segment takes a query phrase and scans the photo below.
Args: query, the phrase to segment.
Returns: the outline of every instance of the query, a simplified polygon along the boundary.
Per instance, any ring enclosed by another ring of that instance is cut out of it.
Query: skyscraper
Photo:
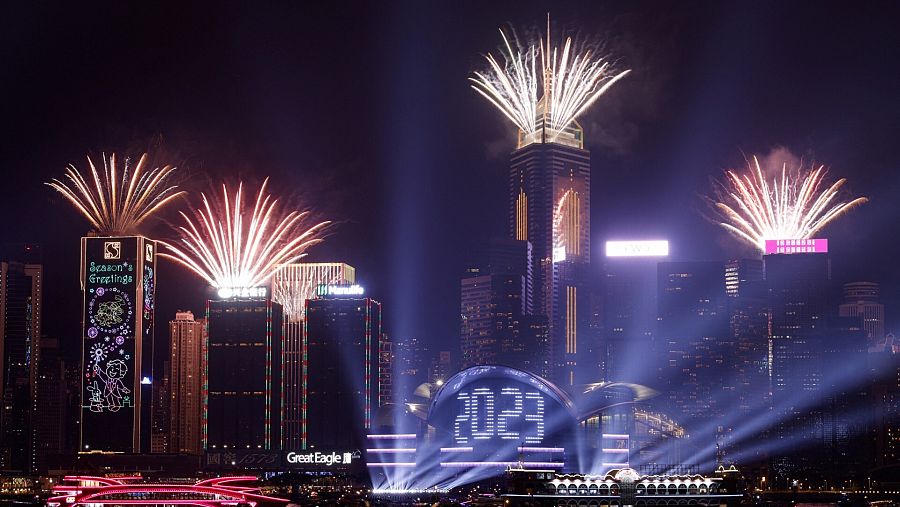
[[[302,447],[303,387],[303,353],[303,324],[306,301],[315,297],[317,286],[331,284],[355,284],[355,268],[346,263],[333,263],[294,263],[281,266],[273,276],[272,293],[273,300],[281,304],[284,310],[283,331],[284,340],[283,357],[283,396],[282,447],[286,449],[298,449]]]
[[[550,330],[550,349],[544,353],[551,361],[553,378],[562,385],[570,385],[576,382],[580,341],[587,337],[589,324],[589,294],[585,282],[589,274],[586,268],[590,262],[590,154],[583,146],[583,132],[577,124],[561,131],[552,130],[546,118],[542,118],[536,134],[525,136],[520,132],[518,148],[512,154],[509,185],[510,229],[514,239],[530,241],[533,249],[532,269],[534,280],[535,313],[547,316]]]
[[[668,243],[661,241],[609,241],[607,245],[603,268],[601,319],[602,328],[598,359],[601,363],[603,380],[653,383],[656,376],[652,366],[646,360],[648,352],[652,349],[657,319],[657,264],[668,256]]]
[[[169,453],[198,454],[202,452],[201,435],[202,390],[201,389],[203,344],[205,340],[205,320],[196,321],[191,311],[181,311],[176,313],[175,319],[169,322],[170,341],[169,378],[170,397],[168,401],[170,418],[168,439]]]
[[[725,266],[725,286],[730,333],[723,345],[727,347],[725,356],[726,368],[732,373],[726,386],[737,403],[737,407],[731,408],[745,415],[755,413],[764,408],[769,408],[768,361],[768,311],[762,265],[762,261],[757,259],[740,259],[727,262]]]
[[[156,242],[140,236],[124,237],[83,237],[81,243],[81,282],[84,298],[83,312],[81,451],[150,452],[153,317],[155,302]]]
[[[720,416],[729,408],[730,398],[724,391],[725,381],[732,374],[724,367],[726,350],[719,345],[727,340],[728,334],[725,300],[724,267],[721,262],[663,262],[658,264],[658,324],[656,340],[656,356],[666,360],[661,369],[661,384],[672,409],[683,415],[686,422],[691,419],[706,420]]]
[[[531,244],[522,240],[494,238],[486,248],[465,272],[460,287],[460,343],[464,367],[477,365],[500,364],[534,372],[543,376],[547,373],[545,352],[547,343],[546,334],[545,317],[533,315],[532,284],[533,286]]]
[[[822,351],[826,349],[829,315],[829,309],[833,308],[830,291],[831,266],[828,254],[820,253],[769,254],[763,257],[769,313],[769,371],[774,415],[777,421],[772,436],[783,443],[821,450],[822,407],[814,402],[822,396],[824,367],[822,363]],[[789,459],[783,455],[772,457],[776,472],[786,476],[795,472],[797,466],[811,470],[824,456],[809,452]]]
[[[843,317],[861,317],[870,347],[884,342],[885,334],[885,311],[884,306],[879,299],[879,284],[871,282],[852,282],[844,284],[843,291],[843,302],[839,308],[839,315]]]
[[[170,376],[171,374],[170,361],[166,360],[163,365],[162,372],[152,379],[152,412],[150,452],[156,454],[172,452],[170,448],[171,410],[172,401]]]
[[[32,445],[31,472],[38,474],[47,474],[48,456],[61,453],[65,450],[65,443],[66,382],[65,373],[66,365],[58,340],[45,337],[41,339],[41,349],[34,403],[36,407],[32,421]]]
[[[258,294],[252,297],[211,300],[207,302],[207,344],[203,372],[203,440],[205,449],[253,449],[278,450],[281,446],[280,434],[282,411],[282,306]]]
[[[319,298],[307,300],[304,338],[303,405],[303,447],[334,451],[362,448],[366,439],[361,432],[370,428],[375,409],[391,400],[385,395],[379,381],[385,378],[379,370],[380,361],[379,352],[385,348],[382,326],[382,304],[372,299],[358,294],[338,295],[336,290],[324,290]]]
[[[32,471],[35,464],[32,460],[32,420],[35,416],[40,346],[42,305],[43,269],[38,259],[37,246],[25,245],[21,247],[10,247],[5,259],[0,262],[0,357],[2,369],[0,376],[0,391],[3,401],[0,417],[0,470]]]

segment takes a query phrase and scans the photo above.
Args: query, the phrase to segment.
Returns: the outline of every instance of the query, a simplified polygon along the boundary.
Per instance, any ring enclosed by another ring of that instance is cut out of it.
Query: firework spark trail
[[[170,201],[185,192],[177,191],[177,185],[166,184],[175,168],[169,165],[144,172],[147,154],[143,154],[133,170],[129,167],[129,159],[126,158],[123,170],[118,172],[115,153],[107,159],[103,155],[103,171],[98,171],[90,157],[87,158],[91,173],[87,179],[71,164],[66,170],[66,177],[69,183],[54,178],[46,184],[59,192],[77,208],[90,222],[100,234],[108,236],[132,234],[136,232],[137,227],[149,216]]]
[[[203,205],[194,211],[195,219],[181,211],[186,225],[177,228],[181,234],[180,246],[163,243],[171,253],[161,254],[184,265],[216,288],[241,288],[258,286],[271,277],[278,267],[299,260],[308,248],[322,241],[321,235],[331,222],[325,221],[307,227],[305,223],[309,217],[309,212],[292,211],[282,215],[278,213],[277,200],[266,193],[267,178],[261,186],[248,221],[244,216],[249,212],[245,208],[242,182],[232,197],[226,185],[222,186],[222,201],[212,200],[201,193]]]
[[[748,173],[740,174],[727,170],[725,182],[720,183],[719,200],[714,204],[721,217],[721,225],[738,237],[765,251],[765,240],[784,239],[809,239],[836,218],[856,206],[869,201],[865,196],[846,201],[839,201],[840,191],[846,180],[840,179],[823,190],[827,172],[823,166],[805,171],[800,167],[790,171],[785,164],[780,175],[767,182],[758,160],[754,155]]]
[[[630,72],[630,69],[616,74],[607,58],[595,55],[591,50],[578,51],[574,48],[572,38],[566,38],[561,53],[558,47],[552,47],[548,25],[547,40],[523,48],[515,38],[515,50],[504,32],[500,31],[506,51],[502,51],[503,65],[491,54],[484,55],[490,69],[485,72],[474,72],[474,76],[470,78],[472,88],[490,102],[526,134],[534,133],[538,128],[539,103],[537,90],[542,83],[545,112],[549,119],[551,128],[561,130],[567,127],[615,83]],[[537,73],[536,64],[540,51],[541,73]]]
[[[330,285],[341,282],[341,276],[335,276],[318,280],[312,278],[300,279],[287,279],[276,276],[273,280],[272,285],[272,299],[282,305],[285,317],[294,322],[301,320],[304,315],[306,301],[315,297],[317,285],[322,284]]]
[[[573,194],[573,190],[570,189],[565,191],[559,200],[554,211],[553,220],[553,245],[554,251],[559,251],[566,252],[568,246],[569,234],[566,217],[566,208],[571,195]]]

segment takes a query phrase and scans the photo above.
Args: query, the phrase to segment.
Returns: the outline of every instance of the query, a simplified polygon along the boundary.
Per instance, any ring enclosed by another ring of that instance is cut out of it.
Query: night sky
[[[269,175],[273,191],[342,223],[326,243],[311,250],[308,261],[348,261],[371,296],[385,302],[388,331],[393,339],[418,337],[440,349],[457,350],[459,276],[466,260],[483,240],[506,233],[508,162],[516,140],[513,126],[468,87],[467,75],[483,66],[482,53],[498,49],[500,26],[540,28],[549,10],[556,26],[602,37],[621,67],[634,69],[581,119],[592,156],[592,233],[595,259],[600,261],[604,239],[669,238],[675,259],[723,259],[752,253],[703,217],[703,198],[724,168],[743,166],[745,154],[781,152],[828,165],[832,176],[847,176],[849,189],[872,200],[828,228],[836,281],[867,279],[881,282],[889,306],[888,329],[894,331],[900,288],[898,217],[900,206],[900,3],[739,2],[511,2],[224,3],[88,2],[19,2],[6,5],[0,20],[0,50],[3,135],[0,139],[0,242],[34,242],[43,245],[46,278],[44,330],[76,351],[79,345],[78,241],[88,223],[42,182],[61,176],[67,163],[85,169],[85,154],[151,152],[155,159],[179,165],[184,187],[194,192],[240,178],[255,185]],[[157,318],[162,325],[180,308],[202,312],[207,293],[203,284],[181,267],[161,265]],[[148,236],[172,237],[164,219],[175,221],[179,202],[146,227]],[[166,339],[165,326],[159,326],[156,337]]]

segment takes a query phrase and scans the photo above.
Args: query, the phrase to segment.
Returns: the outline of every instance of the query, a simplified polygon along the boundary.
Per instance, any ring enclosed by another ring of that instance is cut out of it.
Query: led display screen
[[[563,449],[570,444],[575,425],[570,402],[566,396],[551,384],[529,373],[500,366],[481,366],[467,369],[451,378],[434,398],[428,418],[428,423],[436,429],[435,447],[444,467],[468,464],[505,463],[517,460],[522,453],[521,448],[536,449]],[[540,459],[562,460],[562,456],[550,456],[551,451],[545,451]]]
[[[82,284],[84,292],[82,378],[82,396],[81,451],[99,450],[121,452],[133,452],[137,449],[135,435],[138,429],[140,398],[141,350],[152,321],[153,307],[154,244],[139,237],[91,237],[82,239]]]

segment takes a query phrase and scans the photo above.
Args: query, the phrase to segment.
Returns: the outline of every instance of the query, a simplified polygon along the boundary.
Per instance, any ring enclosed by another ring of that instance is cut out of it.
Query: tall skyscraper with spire
[[[577,123],[560,130],[553,129],[545,113],[539,120],[538,128],[533,135],[520,132],[517,150],[512,153],[509,185],[510,227],[513,238],[531,242],[533,248],[532,265],[535,313],[547,316],[550,327],[550,350],[545,352],[551,359],[553,379],[562,385],[570,385],[591,379],[580,379],[579,358],[586,351],[589,321],[588,280],[591,248],[590,233],[590,153],[583,147],[583,131]]]

